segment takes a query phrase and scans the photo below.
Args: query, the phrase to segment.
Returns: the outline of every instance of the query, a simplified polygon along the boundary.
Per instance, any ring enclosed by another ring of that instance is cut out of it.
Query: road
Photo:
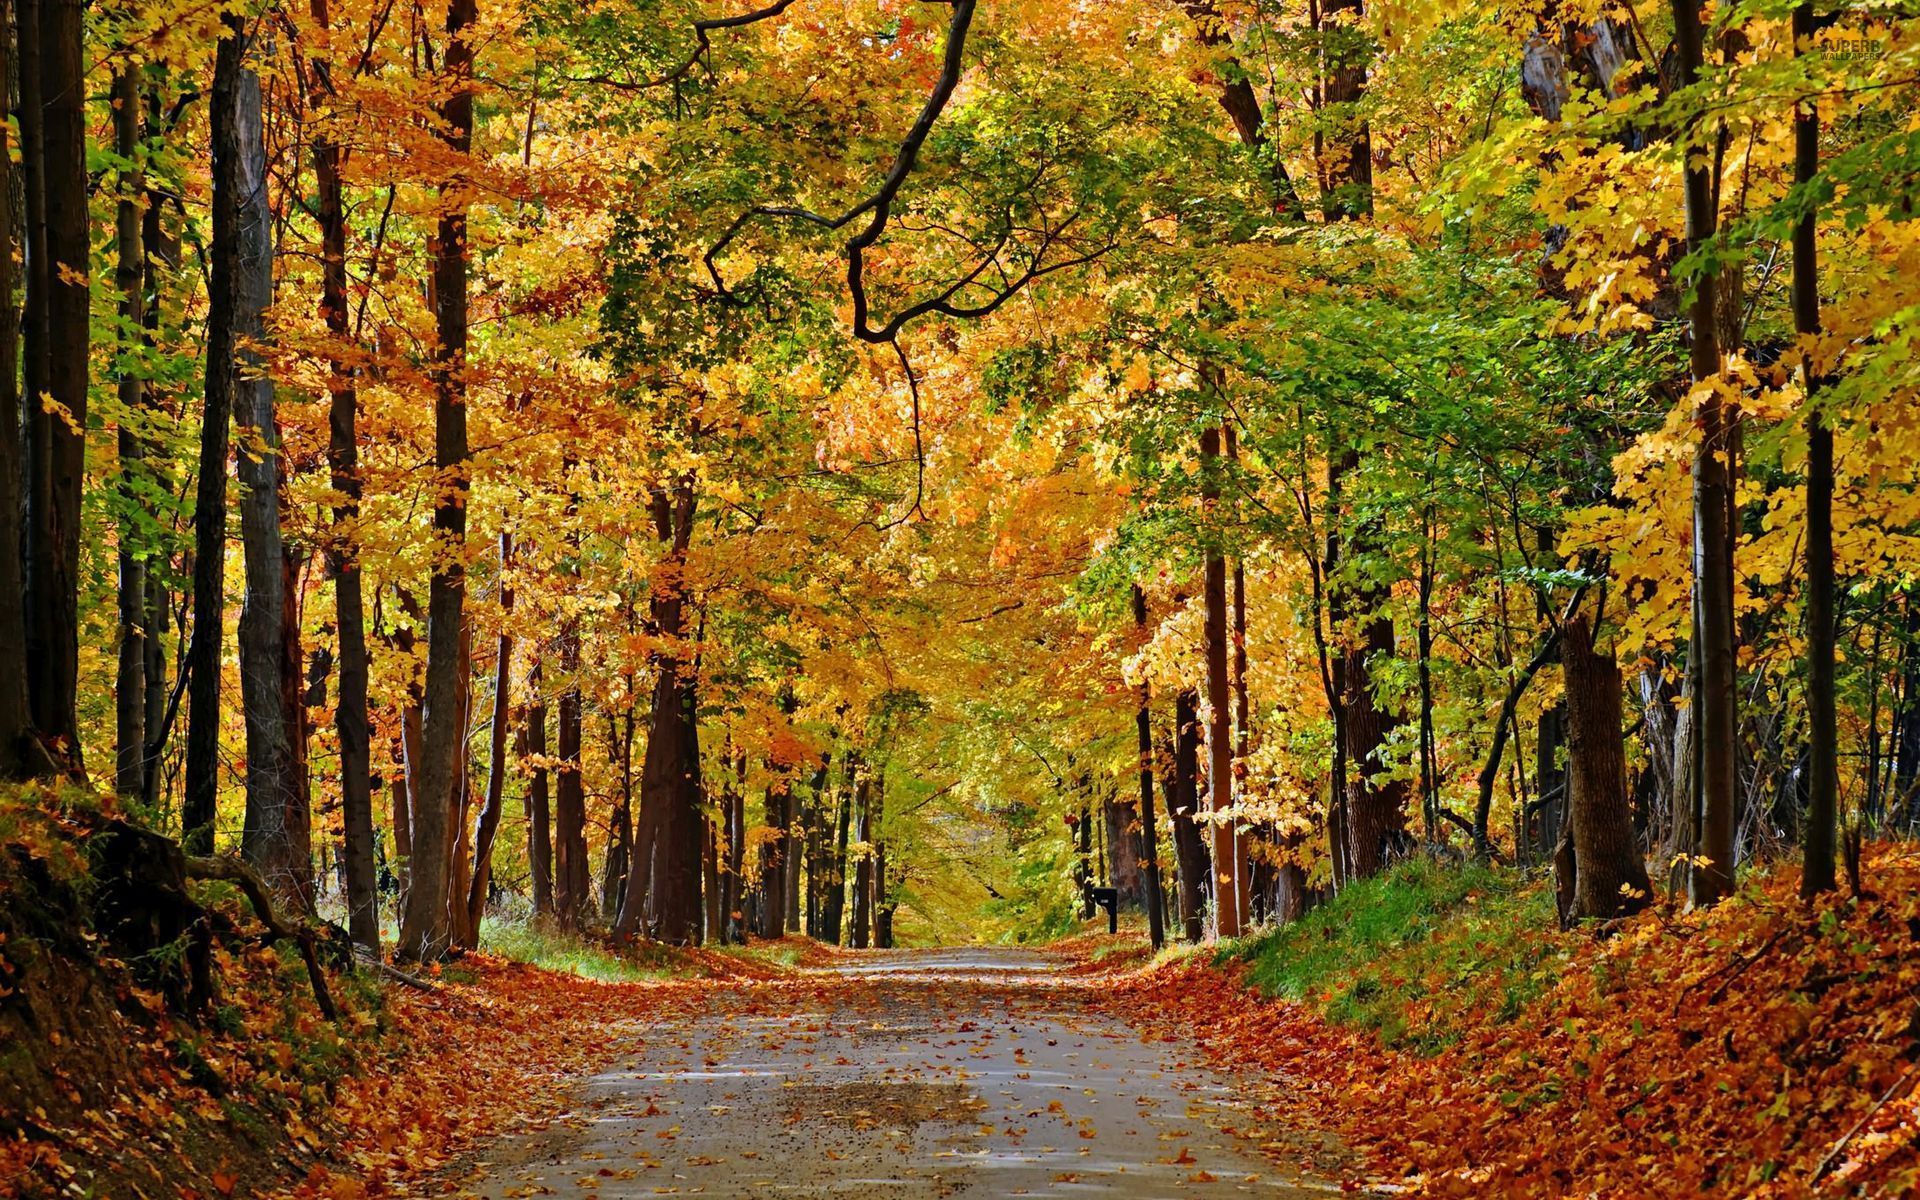
[[[503,1139],[469,1162],[456,1193],[491,1200],[533,1196],[604,1200],[661,1195],[826,1197],[885,1200],[996,1196],[1322,1197],[1339,1187],[1261,1153],[1261,1144],[1298,1165],[1331,1148],[1264,1129],[1191,1044],[1122,1025],[1087,1008],[1089,983],[1035,952],[992,950],[866,952],[825,971],[723,991],[699,1012],[651,1026],[636,1059],[582,1083],[574,1111],[542,1132]]]

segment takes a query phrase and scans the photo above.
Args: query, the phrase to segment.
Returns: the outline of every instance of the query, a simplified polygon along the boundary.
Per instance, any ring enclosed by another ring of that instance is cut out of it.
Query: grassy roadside
[[[1372,1162],[1365,1177],[1411,1195],[1795,1197],[1912,1195],[1920,1186],[1920,850],[1920,846],[1889,842],[1869,848],[1865,895],[1833,894],[1804,905],[1792,863],[1754,871],[1731,900],[1699,913],[1665,902],[1597,937],[1595,929],[1556,930],[1543,884],[1509,872],[1410,864],[1355,887],[1295,924],[1221,947],[1165,953],[1148,966],[1107,972],[1098,1000],[1145,1030],[1177,1028],[1197,1038],[1213,1062],[1251,1092],[1271,1120],[1313,1132],[1333,1131]]]
[[[1548,883],[1516,871],[1482,865],[1445,865],[1418,858],[1348,887],[1339,897],[1290,924],[1231,943],[1220,952],[1221,961],[1247,964],[1247,982],[1264,994],[1304,1004],[1330,1023],[1372,1031],[1389,1047],[1431,1054],[1457,1041],[1464,1029],[1485,1021],[1510,1022],[1547,989],[1569,959],[1568,943],[1554,930],[1555,914]]]
[[[605,937],[589,933],[568,933],[546,922],[488,917],[481,923],[481,950],[507,960],[603,983],[643,983],[679,979],[766,978],[820,961],[836,953],[835,949],[796,935],[772,940],[754,939],[745,946],[675,947],[646,942],[616,949]]]

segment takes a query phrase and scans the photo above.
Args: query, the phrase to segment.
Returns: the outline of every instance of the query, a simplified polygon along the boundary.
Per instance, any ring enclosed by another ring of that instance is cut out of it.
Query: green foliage
[[[1469,1015],[1493,1011],[1496,1020],[1509,1020],[1548,986],[1565,956],[1552,933],[1553,902],[1546,884],[1515,871],[1478,865],[1455,866],[1421,858],[1403,863],[1382,875],[1350,884],[1339,896],[1296,922],[1237,943],[1221,954],[1250,962],[1250,981],[1265,993],[1303,1002],[1334,1022],[1376,1030],[1387,1043],[1430,1054],[1453,1042]]]
[[[482,949],[506,958],[556,972],[563,972],[602,982],[629,982],[670,977],[673,973],[671,964],[662,959],[650,961],[648,956],[622,956],[579,937],[537,923],[503,921],[490,918],[483,922],[481,940]]]

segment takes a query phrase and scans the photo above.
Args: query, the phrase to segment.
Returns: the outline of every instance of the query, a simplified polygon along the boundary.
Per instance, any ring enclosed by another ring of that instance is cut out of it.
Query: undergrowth
[[[1453,1043],[1467,1024],[1511,1020],[1547,988],[1566,961],[1565,943],[1554,935],[1554,909],[1548,885],[1514,870],[1480,865],[1449,865],[1415,858],[1371,879],[1355,882],[1299,920],[1228,945],[1220,957],[1248,963],[1248,982],[1265,994],[1304,1003],[1330,1022],[1372,1030],[1388,1045],[1430,1055]]]
[[[623,954],[573,934],[539,923],[488,918],[483,921],[480,938],[482,949],[506,959],[602,982],[634,982],[666,978],[675,974],[674,962],[663,954],[655,956],[644,946]]]

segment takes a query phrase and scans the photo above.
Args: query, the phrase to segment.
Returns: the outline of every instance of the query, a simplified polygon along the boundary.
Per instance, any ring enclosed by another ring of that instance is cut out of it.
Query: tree
[[[468,331],[467,179],[457,174],[442,185],[434,251],[434,299],[438,344],[434,373],[434,464],[438,476],[433,525],[438,545],[429,585],[427,670],[422,715],[422,764],[412,787],[414,853],[398,943],[402,959],[439,958],[449,947],[449,878],[460,795],[457,790],[464,737],[464,706],[460,703],[465,587],[464,547],[466,534],[469,460],[465,371]],[[448,6],[443,64],[447,90],[439,111],[448,150],[462,159],[470,152],[474,123],[472,28],[478,23],[477,0],[453,0]]]
[[[1569,919],[1614,917],[1637,912],[1652,895],[1630,810],[1622,721],[1623,678],[1612,655],[1594,645],[1595,618],[1577,610],[1562,624],[1561,657],[1565,687],[1569,752],[1569,819],[1562,835],[1563,854],[1572,856],[1572,872],[1561,869],[1559,885],[1565,914]]]
[[[290,554],[281,530],[282,453],[274,405],[274,382],[266,373],[261,349],[273,287],[272,216],[267,197],[267,161],[260,78],[251,66],[259,25],[235,34],[239,64],[227,98],[231,110],[220,118],[228,130],[216,154],[230,154],[233,216],[227,253],[214,255],[232,302],[225,337],[233,352],[229,388],[238,441],[236,452],[245,588],[238,633],[242,701],[246,727],[246,810],[241,852],[279,894],[301,909],[313,907],[313,883],[300,716],[301,658]]]
[[[1693,530],[1695,635],[1689,658],[1700,714],[1694,729],[1699,758],[1696,861],[1689,877],[1693,903],[1711,905],[1731,893],[1734,880],[1737,728],[1732,559],[1728,525],[1732,502],[1731,449],[1732,424],[1719,384],[1721,372],[1716,272],[1705,266],[1691,280],[1688,305],[1689,364],[1697,406],[1698,447],[1693,463]],[[1715,235],[1717,216],[1713,179],[1702,149],[1701,120],[1689,121],[1682,141],[1688,255],[1701,255]],[[1702,15],[1693,0],[1673,0],[1678,85],[1688,89],[1698,84],[1704,60]]]
[[[29,707],[37,733],[74,775],[83,770],[78,720],[78,599],[90,332],[90,265],[82,8],[80,0],[23,0],[20,11],[20,83],[28,229],[24,376],[26,388],[25,622]]]
[[[1807,361],[1801,373],[1807,404],[1806,556],[1808,699],[1810,733],[1808,803],[1805,824],[1802,894],[1809,898],[1835,887],[1835,829],[1837,821],[1838,760],[1835,667],[1835,582],[1832,508],[1834,484],[1833,433],[1817,404],[1819,373],[1813,345],[1804,345]],[[1793,329],[1807,341],[1821,332],[1816,220],[1819,210],[1810,204],[1792,229],[1792,289]],[[1812,186],[1818,173],[1820,127],[1817,100],[1797,104],[1794,114],[1794,182],[1803,189]],[[1811,4],[1799,4],[1793,10],[1791,25],[1795,56],[1804,55],[1815,28]]]

